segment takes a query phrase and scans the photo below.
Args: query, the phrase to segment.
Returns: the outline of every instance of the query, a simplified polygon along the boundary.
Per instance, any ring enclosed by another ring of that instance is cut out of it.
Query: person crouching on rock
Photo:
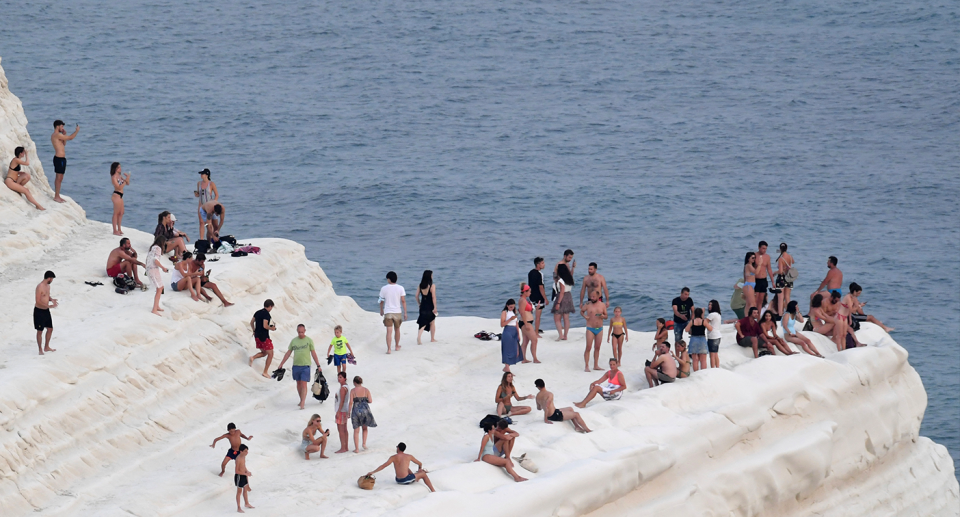
[[[300,449],[304,454],[306,460],[310,460],[310,453],[320,452],[320,458],[327,459],[324,453],[329,435],[329,430],[322,429],[321,424],[321,418],[318,414],[313,414],[307,426],[302,433],[302,439]],[[321,433],[318,439],[313,437],[318,431]]]
[[[137,252],[132,248],[129,238],[124,237],[120,241],[120,245],[110,252],[106,266],[106,272],[109,277],[114,278],[122,273],[133,277],[137,286],[140,287],[142,284],[138,277],[137,266],[145,266],[145,264],[137,260]]]

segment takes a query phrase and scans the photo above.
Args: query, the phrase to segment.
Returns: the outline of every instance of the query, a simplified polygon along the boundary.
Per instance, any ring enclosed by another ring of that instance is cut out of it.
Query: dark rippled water
[[[425,267],[435,270],[441,315],[495,315],[539,254],[554,262],[565,247],[576,249],[580,273],[593,259],[610,281],[613,300],[636,327],[648,328],[685,284],[699,305],[714,297],[726,304],[746,252],[760,240],[789,242],[801,272],[797,293],[803,299],[822,278],[826,256],[836,254],[847,279],[863,284],[870,311],[898,329],[894,337],[909,350],[930,397],[922,433],[947,446],[960,467],[960,180],[958,21],[956,4],[943,2],[593,1],[512,3],[471,0],[455,2],[7,2],[0,51],[11,88],[22,100],[48,176],[53,177],[48,136],[55,117],[83,125],[79,138],[69,144],[66,188],[96,220],[110,220],[108,164],[118,159],[135,180],[127,192],[126,224],[150,231],[160,210],[169,209],[193,222],[195,171],[209,166],[229,209],[228,232],[242,236],[280,236],[300,241],[338,288],[372,311],[386,270],[398,270],[403,285],[412,287]]]

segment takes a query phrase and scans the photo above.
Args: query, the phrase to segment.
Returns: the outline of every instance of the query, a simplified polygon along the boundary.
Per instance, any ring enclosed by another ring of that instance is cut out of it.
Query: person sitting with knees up
[[[485,462],[492,465],[504,468],[516,483],[528,480],[520,476],[514,470],[512,460],[495,446],[497,440],[496,435],[497,429],[492,423],[486,422],[483,427],[485,433],[481,441],[480,451],[476,462]]]
[[[120,245],[109,253],[106,269],[107,275],[112,278],[116,278],[119,274],[125,274],[133,277],[138,288],[143,285],[139,279],[137,270],[137,266],[147,267],[145,264],[137,260],[137,252],[133,249],[129,239],[125,237],[120,240]]]
[[[648,383],[651,388],[659,385],[662,383],[671,383],[675,381],[678,373],[677,366],[674,355],[670,352],[670,346],[669,342],[663,342],[658,345],[657,356],[651,364],[645,367],[645,373]]]
[[[604,373],[602,377],[591,384],[589,392],[582,402],[573,404],[579,408],[584,408],[589,401],[593,399],[596,395],[601,395],[604,400],[618,400],[626,388],[626,383],[622,372],[618,370],[619,364],[615,358],[609,358],[610,371]]]

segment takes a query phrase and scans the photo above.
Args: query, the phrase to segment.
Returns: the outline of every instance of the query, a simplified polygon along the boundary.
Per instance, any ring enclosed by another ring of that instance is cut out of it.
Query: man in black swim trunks
[[[78,123],[75,130],[72,134],[67,135],[64,126],[63,120],[57,120],[53,123],[55,131],[51,136],[51,142],[55,151],[55,155],[53,161],[55,173],[55,194],[54,201],[61,203],[65,202],[60,195],[61,185],[66,168],[65,147],[65,143],[73,139],[77,136],[79,129]]]
[[[58,301],[50,297],[50,285],[55,277],[55,274],[51,271],[46,271],[44,275],[44,280],[36,287],[35,296],[35,305],[33,318],[34,322],[34,327],[37,332],[37,342],[40,355],[44,355],[44,352],[50,352],[57,351],[49,347],[53,329],[52,320],[50,309],[58,306]],[[42,338],[44,329],[46,329],[46,334],[45,347],[42,346]]]
[[[765,241],[760,241],[758,245],[758,250],[755,261],[756,273],[756,285],[754,289],[756,297],[756,302],[755,307],[764,307],[769,286],[768,279],[773,280],[774,278],[770,257],[766,252],[769,244]]]
[[[535,308],[535,320],[534,327],[539,335],[541,334],[540,325],[541,314],[546,302],[546,294],[541,271],[545,268],[545,260],[541,257],[535,257],[534,262],[535,268],[531,269],[528,274],[528,281],[527,283],[531,290],[529,299]]]
[[[250,488],[247,478],[253,474],[246,468],[245,461],[249,451],[246,445],[240,445],[238,454],[235,461],[235,474],[234,479],[237,490],[236,500],[237,502],[237,511],[240,513],[245,513],[240,506],[241,494],[246,508],[255,508],[249,502],[248,496]]]
[[[545,389],[545,382],[541,379],[536,379],[535,386],[539,392],[536,398],[537,408],[544,410],[544,423],[549,424],[556,422],[570,421],[578,432],[587,433],[592,432],[586,425],[579,413],[568,407],[557,409],[554,404],[554,397],[552,393]]]

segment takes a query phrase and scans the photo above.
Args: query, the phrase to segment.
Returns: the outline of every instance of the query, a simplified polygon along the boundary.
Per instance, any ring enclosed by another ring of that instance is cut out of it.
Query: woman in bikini
[[[656,325],[655,342],[653,346],[653,350],[656,351],[657,347],[660,343],[666,342],[669,336],[669,332],[666,326],[666,320],[663,318],[658,318],[656,321]]]
[[[23,147],[15,147],[15,157],[10,163],[4,179],[4,184],[11,190],[26,197],[27,201],[32,204],[39,210],[46,210],[34,198],[26,186],[30,179],[30,174],[21,170],[21,165],[29,166],[29,160]]]
[[[619,306],[614,308],[614,313],[608,328],[607,342],[612,342],[613,355],[617,361],[618,365],[622,365],[622,350],[624,342],[628,340],[627,329],[627,325],[622,315],[622,310]],[[613,331],[616,327],[616,332]]]
[[[517,306],[518,310],[518,325],[523,338],[521,346],[523,358],[523,363],[527,363],[532,362],[527,359],[527,347],[529,343],[532,357],[534,363],[540,363],[536,355],[538,339],[538,334],[533,324],[535,316],[534,306],[529,299],[531,292],[531,288],[525,283],[520,283],[521,289],[520,299]]]
[[[790,296],[793,286],[793,282],[787,282],[786,277],[787,272],[794,266],[794,259],[787,251],[788,247],[786,243],[780,243],[780,255],[777,260],[778,269],[775,284],[776,288],[782,289],[781,296],[778,296],[780,303],[778,310],[781,315],[784,313],[784,309],[790,302]]]
[[[206,222],[201,212],[201,207],[209,201],[219,201],[219,196],[218,191],[215,183],[210,180],[210,169],[205,169],[199,172],[201,179],[197,184],[197,188],[194,193],[195,197],[199,198],[198,211],[198,217],[200,225],[199,235],[199,239],[205,239]]]
[[[756,253],[751,251],[746,253],[744,261],[743,275],[744,281],[742,290],[744,300],[746,304],[744,308],[744,313],[749,314],[750,308],[755,306],[756,270],[755,265],[756,257]]]
[[[510,371],[503,374],[501,382],[496,393],[497,415],[503,417],[521,415],[526,414],[531,412],[531,408],[527,406],[515,406],[511,404],[512,399],[519,401],[530,399],[533,395],[521,397],[517,394],[513,384],[513,380],[514,376]]]
[[[679,365],[677,379],[689,377],[691,372],[691,359],[687,352],[687,347],[685,342],[681,340],[682,341],[677,342],[676,347],[677,352],[674,356]]]
[[[781,321],[783,331],[784,339],[789,342],[801,347],[807,353],[819,357],[823,357],[817,350],[812,341],[798,332],[796,328],[796,323],[804,323],[804,317],[799,314],[798,305],[797,301],[791,301],[787,306]]]
[[[113,191],[111,198],[113,206],[113,214],[112,218],[113,234],[118,236],[122,236],[121,225],[124,212],[124,203],[123,198],[125,185],[130,185],[130,173],[122,173],[120,162],[112,162],[110,169],[110,174]]]
[[[796,352],[792,351],[785,340],[779,337],[776,331],[776,322],[773,317],[773,314],[769,311],[765,311],[762,316],[760,321],[760,325],[765,339],[768,343],[772,344],[785,355],[792,355]]]

